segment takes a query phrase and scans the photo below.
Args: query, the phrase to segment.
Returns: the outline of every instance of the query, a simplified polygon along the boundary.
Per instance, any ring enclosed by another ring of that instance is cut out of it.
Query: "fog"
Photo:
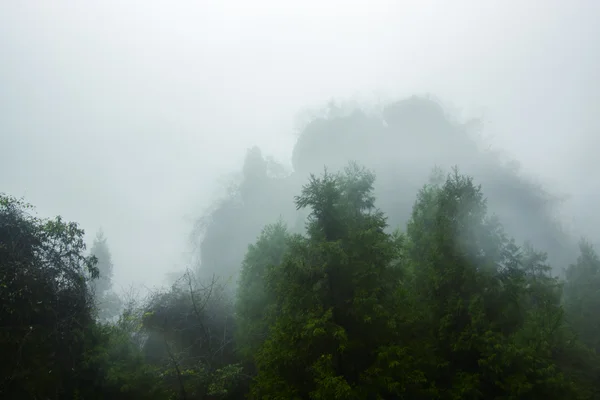
[[[0,191],[26,199],[37,207],[40,216],[60,215],[81,224],[90,239],[101,226],[112,250],[117,284],[162,284],[167,271],[186,265],[193,222],[213,201],[230,175],[240,170],[247,148],[254,146],[290,166],[299,112],[309,107],[317,107],[332,99],[372,102],[430,93],[443,101],[461,121],[482,116],[485,125],[482,133],[494,148],[505,149],[520,162],[524,170],[554,192],[569,195],[563,210],[565,220],[577,234],[598,235],[595,207],[600,199],[600,179],[595,175],[594,155],[599,147],[600,73],[600,3],[593,1],[369,1],[304,1],[293,5],[270,1],[117,1],[78,2],[58,1],[2,2],[0,12]]]

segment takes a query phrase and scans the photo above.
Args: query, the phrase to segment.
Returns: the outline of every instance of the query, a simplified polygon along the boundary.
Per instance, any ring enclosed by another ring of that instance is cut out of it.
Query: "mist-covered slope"
[[[332,171],[338,170],[352,160],[368,167],[376,173],[375,193],[378,200],[377,204],[387,216],[391,228],[403,226],[409,218],[415,195],[422,184],[430,178],[435,167],[447,172],[453,166],[457,166],[461,172],[470,175],[480,184],[489,201],[489,211],[498,215],[507,232],[518,241],[530,241],[533,246],[548,253],[550,263],[562,270],[576,255],[575,241],[564,233],[555,215],[560,199],[548,192],[516,167],[512,160],[503,158],[500,152],[494,151],[478,136],[478,121],[457,122],[436,100],[424,97],[412,97],[384,105],[378,109],[342,108],[331,104],[319,115],[306,124],[299,134],[292,156],[293,171],[286,175],[282,166],[266,159],[256,147],[248,151],[244,165],[242,176],[235,189],[202,219],[203,229],[196,239],[200,241],[200,262],[203,275],[215,274],[235,280],[248,244],[254,241],[266,223],[282,219],[295,231],[303,228],[303,216],[290,206],[301,185],[311,173],[319,174],[326,168]]]

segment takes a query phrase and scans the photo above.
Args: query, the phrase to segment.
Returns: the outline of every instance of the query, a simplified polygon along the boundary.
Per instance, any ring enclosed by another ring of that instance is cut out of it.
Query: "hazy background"
[[[0,3],[0,190],[15,196],[25,196],[44,217],[59,214],[84,226],[90,239],[101,226],[105,231],[113,256],[117,284],[136,282],[151,285],[162,283],[164,273],[185,262],[192,217],[198,216],[214,197],[225,176],[240,168],[247,148],[256,144],[266,153],[288,164],[295,138],[295,117],[304,107],[318,106],[331,98],[373,100],[431,93],[457,109],[458,118],[485,116],[485,131],[496,147],[505,148],[520,161],[527,172],[542,179],[551,189],[572,195],[565,207],[567,217],[581,233],[592,234],[600,222],[596,212],[600,196],[600,174],[594,157],[600,148],[600,1],[357,1],[305,0],[301,2],[253,1],[32,1],[5,0]]]

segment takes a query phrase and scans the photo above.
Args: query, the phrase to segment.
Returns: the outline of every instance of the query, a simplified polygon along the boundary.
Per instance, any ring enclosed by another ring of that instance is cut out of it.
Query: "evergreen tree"
[[[268,332],[268,327],[273,315],[274,296],[266,290],[265,281],[267,269],[280,266],[287,249],[290,236],[286,227],[282,222],[266,226],[255,244],[250,245],[242,266],[237,294],[236,309],[237,321],[236,344],[243,358],[250,359],[264,341]]]
[[[384,232],[386,226],[385,217],[375,207],[372,192],[373,174],[352,164],[342,173],[334,175],[326,172],[321,179],[313,176],[296,199],[297,208],[311,207],[306,236],[295,235],[290,239],[289,250],[280,266],[272,266],[267,274],[267,289],[273,293],[277,314],[266,341],[258,352],[256,358],[258,373],[252,392],[254,398],[364,399],[388,389],[376,387],[378,382],[368,377],[370,368],[376,364],[378,348],[388,344],[394,333],[393,317],[388,307],[394,298],[400,278],[400,270],[396,265],[399,253],[396,239]]]
[[[597,311],[600,310],[600,259],[590,243],[586,241],[581,241],[580,246],[580,254],[576,262],[568,267],[566,271],[565,296],[565,307],[568,313],[571,325],[583,343],[600,353],[600,316]]]
[[[107,240],[102,229],[100,229],[97,233],[89,253],[97,258],[97,266],[99,273],[99,278],[93,281],[93,286],[95,294],[100,296],[112,288],[113,266],[111,254],[108,247]]]
[[[434,355],[426,369],[426,376],[435,383],[438,398],[450,399],[463,398],[481,399],[496,398],[568,398],[574,394],[572,385],[556,367],[551,350],[562,345],[560,331],[563,324],[557,280],[549,276],[549,268],[545,263],[545,256],[528,248],[520,249],[504,233],[497,219],[487,215],[486,202],[479,187],[474,185],[471,178],[460,175],[456,169],[442,185],[436,184],[428,185],[419,193],[408,228],[408,245],[407,252],[414,275],[413,289],[429,327],[422,339],[429,342],[428,347],[434,349]]]
[[[90,254],[96,258],[99,275],[98,279],[92,280],[92,290],[94,294],[98,316],[103,321],[109,320],[118,315],[121,304],[120,300],[112,289],[113,284],[112,280],[113,276],[113,268],[112,258],[104,232],[100,229],[97,233],[90,251]]]

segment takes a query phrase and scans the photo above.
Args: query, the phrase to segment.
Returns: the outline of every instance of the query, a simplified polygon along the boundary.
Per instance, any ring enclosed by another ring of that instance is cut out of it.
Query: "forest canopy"
[[[578,242],[564,233],[553,211],[559,201],[481,145],[469,132],[472,123],[461,124],[448,117],[441,106],[431,99],[415,97],[386,105],[379,110],[335,109],[321,113],[303,127],[293,154],[293,171],[289,172],[254,148],[248,152],[239,183],[203,218],[197,238],[200,263],[185,270],[171,287],[151,292],[146,298],[115,299],[111,281],[114,268],[106,236],[100,231],[88,252],[80,226],[57,219],[37,219],[28,203],[3,194],[0,199],[0,345],[3,355],[0,397],[26,399],[458,399],[600,399],[600,367],[599,350],[600,260],[590,239]]]

